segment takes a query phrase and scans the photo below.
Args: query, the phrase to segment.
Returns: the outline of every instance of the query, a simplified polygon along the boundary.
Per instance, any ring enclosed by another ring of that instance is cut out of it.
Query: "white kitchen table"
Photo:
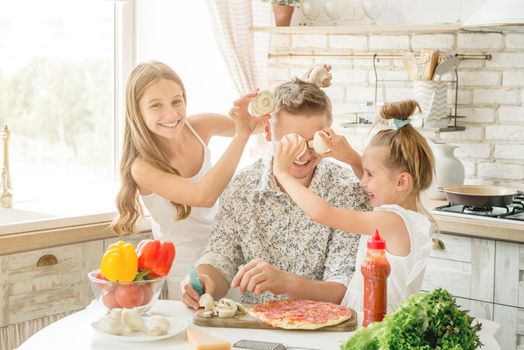
[[[94,349],[98,350],[133,349],[191,349],[185,339],[185,331],[170,338],[152,342],[125,342],[111,338],[97,332],[91,327],[91,322],[97,321],[104,313],[104,309],[94,301],[84,309],[64,318],[50,325],[36,333],[20,346],[19,350],[39,349],[68,350]],[[293,346],[327,350],[339,350],[341,342],[348,338],[353,332],[292,331],[230,328],[200,327],[192,325],[193,311],[187,308],[180,301],[159,300],[149,313],[179,318],[186,321],[190,326],[198,328],[209,334],[219,337],[233,343],[241,339],[279,342],[289,346]],[[501,350],[492,336],[496,329],[496,324],[490,321],[481,320],[487,324],[481,335],[481,341],[486,345],[481,349],[496,350]]]

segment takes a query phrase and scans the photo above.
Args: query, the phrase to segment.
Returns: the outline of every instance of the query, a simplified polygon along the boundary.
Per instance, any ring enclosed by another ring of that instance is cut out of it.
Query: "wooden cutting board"
[[[227,318],[220,318],[216,317],[210,318],[206,318],[202,316],[204,309],[200,308],[196,313],[193,319],[193,323],[196,325],[206,327],[240,328],[263,329],[280,329],[278,328],[274,328],[264,323],[260,320],[248,314],[242,315],[236,315],[235,317]],[[312,331],[346,332],[348,332],[356,330],[357,324],[356,312],[351,309],[351,318],[337,325],[320,328],[316,330],[309,330]],[[250,305],[243,305],[248,309],[252,306]]]

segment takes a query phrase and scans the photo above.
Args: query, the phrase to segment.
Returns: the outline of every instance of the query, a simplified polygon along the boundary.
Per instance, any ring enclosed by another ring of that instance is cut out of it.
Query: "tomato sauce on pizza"
[[[288,329],[316,329],[328,326],[340,324],[351,317],[351,311],[347,308],[343,306],[327,302],[297,299],[289,300],[275,300],[260,304],[254,305],[249,311],[250,314],[267,324],[273,327]]]

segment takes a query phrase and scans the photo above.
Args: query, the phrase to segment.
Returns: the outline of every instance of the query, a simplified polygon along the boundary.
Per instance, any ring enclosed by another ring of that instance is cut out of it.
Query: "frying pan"
[[[512,203],[513,196],[519,193],[519,191],[510,188],[493,186],[471,185],[459,185],[455,186],[450,186],[442,188],[442,190],[446,195],[449,202],[469,206],[475,206],[479,207],[486,206],[506,206]]]

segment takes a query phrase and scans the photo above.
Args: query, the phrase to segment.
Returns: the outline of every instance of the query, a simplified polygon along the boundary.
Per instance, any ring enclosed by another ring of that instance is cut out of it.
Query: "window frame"
[[[112,0],[114,3],[115,19],[114,23],[115,27],[114,33],[115,37],[114,54],[114,114],[113,118],[114,125],[113,172],[113,180],[117,181],[119,178],[119,163],[123,145],[125,114],[125,94],[127,78],[136,64],[137,59],[136,10],[136,3],[132,0],[126,0],[122,1]]]

